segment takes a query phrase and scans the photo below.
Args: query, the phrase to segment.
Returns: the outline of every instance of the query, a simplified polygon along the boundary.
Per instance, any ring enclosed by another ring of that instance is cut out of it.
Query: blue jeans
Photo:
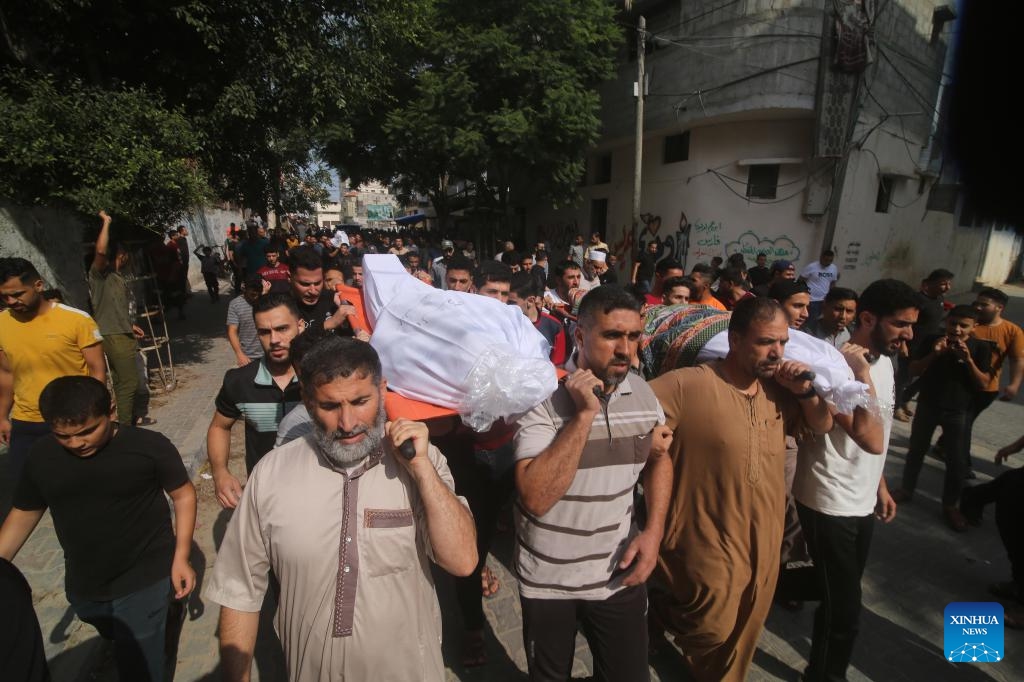
[[[102,638],[115,642],[115,659],[120,679],[144,682],[162,682],[165,678],[165,642],[167,614],[171,596],[171,586],[169,577],[164,577],[158,582],[130,594],[107,601],[94,601],[81,599],[69,593],[68,599],[78,618],[96,628]]]

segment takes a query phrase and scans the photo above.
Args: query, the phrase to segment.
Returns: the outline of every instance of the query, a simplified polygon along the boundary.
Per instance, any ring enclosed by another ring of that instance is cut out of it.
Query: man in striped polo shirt
[[[659,403],[645,381],[630,372],[643,326],[637,300],[617,286],[602,286],[588,293],[581,304],[575,338],[577,351],[565,365],[570,374],[551,397],[519,419],[516,437],[517,535],[516,564],[520,582],[524,637],[531,680],[567,680],[571,673],[576,627],[579,620],[592,652],[597,680],[635,682],[650,679],[647,661],[646,580],[657,560],[671,489],[671,465],[666,454],[671,438]],[[648,521],[642,531],[634,512],[634,488],[642,473]]]
[[[216,410],[207,433],[207,449],[218,500],[223,507],[235,509],[242,495],[241,483],[228,469],[232,427],[239,418],[245,421],[246,467],[250,473],[261,458],[274,447],[279,424],[284,415],[301,402],[300,389],[290,357],[290,344],[299,333],[299,312],[295,299],[288,294],[272,293],[260,297],[253,306],[253,316],[257,334],[264,351],[263,359],[227,371],[215,402]]]

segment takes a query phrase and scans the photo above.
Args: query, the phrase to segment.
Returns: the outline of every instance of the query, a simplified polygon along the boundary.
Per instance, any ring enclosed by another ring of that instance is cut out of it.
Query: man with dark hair
[[[1003,318],[1002,315],[1009,300],[1008,296],[1001,290],[989,286],[980,290],[973,305],[978,312],[978,322],[974,329],[974,337],[980,340],[989,342],[992,347],[992,363],[993,377],[976,406],[971,422],[998,397],[1002,400],[1011,400],[1017,396],[1024,378],[1024,331],[1017,325]],[[1009,360],[1009,382],[1000,392],[1000,381],[1003,364]]]
[[[772,263],[770,270],[770,275],[769,280],[753,287],[752,292],[757,296],[768,297],[770,286],[776,282],[782,280],[796,280],[796,275],[795,268],[792,262],[787,260],[777,260]]]
[[[695,281],[688,277],[673,277],[666,280],[662,283],[662,288],[663,292],[662,297],[661,304],[666,305],[684,305],[688,304],[691,293],[696,287]],[[644,295],[645,302],[646,304],[646,295]]]
[[[445,239],[441,241],[441,251],[442,255],[433,259],[430,265],[430,270],[434,287],[440,289],[446,289],[446,277],[448,264],[453,260],[455,251],[454,243],[451,240]]]
[[[835,253],[830,249],[824,249],[821,254],[819,260],[806,265],[800,273],[799,279],[807,285],[810,296],[809,315],[811,319],[817,319],[820,314],[825,298],[830,288],[834,286],[840,277],[837,267],[834,263]]]
[[[520,272],[512,277],[508,299],[508,303],[518,305],[523,312],[550,344],[551,350],[549,357],[552,363],[559,367],[564,365],[566,357],[566,346],[565,331],[563,325],[552,316],[543,311],[542,287],[538,285],[536,280],[530,272]]]
[[[552,288],[547,289],[545,293],[545,303],[555,316],[564,322],[575,319],[574,312],[576,293],[580,286],[582,275],[581,266],[572,260],[558,262],[552,271],[551,276]]]
[[[850,326],[856,320],[858,296],[856,292],[851,289],[840,287],[832,287],[826,295],[819,318],[810,317],[801,329],[839,349],[851,338]]]
[[[236,247],[236,257],[241,256],[244,269],[243,276],[247,279],[250,275],[255,274],[266,264],[265,248],[269,243],[265,228],[254,223],[247,223],[247,238]]]
[[[296,303],[300,321],[301,331],[314,327],[351,336],[353,332],[346,316],[355,310],[349,304],[340,304],[337,296],[334,292],[324,288],[323,260],[319,254],[307,247],[299,247],[289,252],[290,264],[290,282],[291,294]]]
[[[304,437],[313,431],[313,422],[309,412],[305,405],[300,403],[285,415],[279,423],[274,446],[276,448],[298,438]],[[290,347],[290,361],[299,380],[299,386],[301,391],[301,363],[306,354],[324,339],[331,336],[321,329],[312,329],[300,334],[292,340]]]
[[[40,410],[53,433],[37,441],[14,492],[13,507],[0,529],[0,557],[12,561],[49,508],[65,560],[65,587],[68,600],[79,619],[96,627],[102,637],[115,642],[115,659],[121,680],[165,680],[165,629],[170,596],[182,600],[195,586],[196,575],[189,562],[196,512],[196,494],[177,450],[162,434],[115,422],[110,393],[102,382],[87,376],[64,376],[49,383],[40,396]],[[174,525],[163,493],[170,496],[174,511]]]
[[[671,472],[665,452],[669,440],[657,400],[642,379],[630,373],[643,327],[636,298],[611,284],[594,289],[582,301],[575,333],[577,351],[565,366],[570,375],[549,398],[521,418],[516,436],[516,485],[521,502],[516,507],[517,539],[516,566],[520,581],[524,641],[531,680],[565,680],[571,676],[573,644],[579,620],[593,654],[596,675],[599,679],[641,681],[649,679],[645,582],[656,562],[671,490]],[[647,515],[645,528],[638,530],[631,493],[642,475]]]
[[[729,321],[727,358],[713,363],[671,371],[649,382],[661,404],[673,436],[670,452],[674,481],[660,557],[652,582],[665,591],[652,594],[651,604],[656,620],[675,637],[696,680],[745,680],[772,600],[778,572],[785,499],[784,466],[785,434],[826,433],[833,427],[828,407],[803,374],[808,368],[803,364],[783,359],[783,349],[789,338],[787,319],[776,300],[752,297],[737,304]]]
[[[274,450],[257,465],[229,525],[203,596],[221,606],[219,633],[222,671],[226,680],[248,679],[256,641],[261,607],[273,573],[280,586],[275,628],[282,642],[290,679],[300,682],[339,679],[441,680],[445,674],[441,651],[441,619],[430,568],[430,560],[454,575],[467,575],[477,563],[473,521],[463,502],[453,494],[453,482],[443,455],[429,443],[427,424],[401,419],[388,422],[385,410],[385,386],[377,353],[368,343],[332,336],[319,341],[304,357],[300,368],[303,401],[314,421],[313,433]],[[412,456],[398,450],[412,444]]]
[[[226,325],[226,333],[229,344],[236,357],[237,365],[241,367],[263,357],[264,351],[260,343],[253,319],[253,307],[264,291],[265,283],[259,275],[252,275],[245,281],[243,293],[233,299],[228,306]]]
[[[757,254],[756,259],[756,265],[748,269],[748,277],[751,287],[759,286],[768,282],[771,278],[771,272],[767,266],[767,254],[762,252]]]
[[[946,470],[942,498],[944,517],[949,527],[958,532],[966,531],[966,522],[958,507],[968,464],[970,446],[968,426],[972,409],[983,389],[987,387],[991,379],[991,352],[989,344],[971,337],[978,318],[978,311],[966,304],[953,307],[946,317],[944,335],[932,335],[917,346],[910,364],[911,377],[919,377],[920,396],[912,427],[901,487],[892,494],[898,503],[911,500],[923,462],[936,427],[941,427],[943,432]]]
[[[684,275],[682,264],[675,260],[670,258],[659,260],[655,267],[654,281],[649,292],[645,294],[648,305],[659,305],[664,294],[663,285],[666,280]],[[693,297],[694,292],[691,288],[690,296]]]
[[[224,508],[235,508],[241,496],[241,483],[228,471],[228,464],[232,427],[238,419],[245,421],[246,469],[251,472],[256,464],[273,446],[280,421],[300,400],[298,383],[290,359],[290,343],[300,332],[300,319],[295,301],[287,294],[269,294],[258,299],[253,309],[254,323],[265,355],[261,360],[227,371],[215,402],[216,411],[207,432],[207,450],[218,500]]]
[[[8,308],[0,313],[0,442],[9,446],[11,480],[16,483],[33,443],[51,431],[39,410],[39,396],[45,386],[55,378],[68,375],[91,376],[101,381],[106,381],[106,365],[101,344],[102,337],[96,324],[88,314],[74,308],[45,300],[43,293],[45,285],[36,268],[24,258],[0,258],[0,300]]]
[[[696,288],[691,291],[690,304],[700,304],[715,308],[724,312],[726,309],[722,302],[715,298],[710,288],[714,275],[714,270],[708,265],[704,263],[697,263],[691,271],[690,278],[694,281]]]
[[[122,274],[128,267],[129,257],[122,245],[112,243],[110,236],[111,217],[104,211],[99,211],[102,223],[88,277],[92,306],[102,339],[102,347],[109,364],[119,423],[133,425],[148,412],[148,389],[140,391],[138,363],[138,340],[146,334],[135,322],[137,310],[134,292]]]
[[[512,273],[508,266],[494,261],[483,261],[473,276],[473,282],[475,293],[498,300],[504,304],[508,301],[509,292]]]
[[[269,242],[264,248],[265,264],[255,271],[266,281],[270,283],[270,291],[274,293],[286,293],[289,289],[289,282],[291,274],[289,267],[280,261],[280,245],[276,242]]]
[[[942,334],[945,314],[944,296],[951,288],[954,274],[948,270],[940,268],[932,271],[922,282],[918,295],[919,319],[913,330],[914,337],[908,346],[907,354],[901,357],[897,377],[897,409],[893,417],[900,421],[908,422],[913,415],[908,406],[909,401],[916,395],[919,389],[909,370],[911,361],[919,347],[928,338],[934,335]]]
[[[811,682],[845,679],[859,625],[862,598],[861,581],[868,556],[875,518],[889,524],[896,515],[896,504],[889,493],[884,476],[884,466],[891,431],[894,396],[894,358],[912,333],[912,326],[917,316],[917,300],[911,287],[894,279],[875,281],[863,291],[852,336],[841,350],[856,379],[869,387],[870,394],[877,402],[877,410],[859,406],[852,415],[834,414],[834,428],[825,436],[801,440],[793,489],[804,534],[813,561],[817,591],[822,600],[815,617],[809,665],[803,677]]]
[[[444,289],[468,293],[472,291],[473,285],[473,274],[475,269],[472,262],[467,258],[459,256],[454,256],[447,264]]]
[[[648,242],[645,249],[638,252],[632,270],[630,280],[631,283],[641,288],[643,293],[649,292],[651,288],[655,272],[655,266],[658,260],[659,241],[653,240]]]
[[[745,299],[754,296],[745,287],[746,282],[741,270],[734,267],[728,267],[720,272],[718,280],[718,289],[716,297],[722,304],[727,311],[733,310],[736,304]]]
[[[800,329],[809,317],[810,294],[805,283],[801,281],[791,280],[779,280],[772,284],[769,290],[769,297],[780,303],[787,317],[790,329]]]

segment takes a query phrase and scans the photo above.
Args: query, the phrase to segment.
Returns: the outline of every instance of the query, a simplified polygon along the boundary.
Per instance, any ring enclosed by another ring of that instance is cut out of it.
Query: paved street
[[[1009,567],[989,513],[983,526],[960,536],[947,529],[940,519],[941,462],[928,458],[914,502],[903,506],[891,526],[877,526],[866,578],[862,630],[849,679],[856,681],[1024,679],[1024,633],[1006,631],[1007,658],[1003,663],[971,666],[947,664],[942,655],[942,611],[949,601],[987,601],[986,584],[1009,578]],[[202,477],[205,433],[222,373],[234,363],[222,333],[227,297],[212,305],[198,294],[188,304],[186,322],[171,321],[179,386],[174,392],[154,398],[152,414],[158,421],[155,427],[175,442],[192,471],[199,492],[200,510],[193,561],[200,576],[211,567],[228,518],[213,498],[212,483]],[[109,653],[91,628],[78,622],[69,611],[63,592],[63,559],[48,516],[15,561],[31,583],[55,682],[116,679]],[[509,571],[512,537],[500,534],[490,564],[502,581],[501,591],[484,605],[491,629],[488,640],[489,665],[467,672],[458,665],[459,614],[447,578],[439,576],[446,634],[445,657],[449,664],[449,680],[525,680],[518,597]],[[813,609],[810,604],[800,613],[773,610],[759,648],[751,680],[797,680],[808,651]],[[202,602],[198,589],[189,602],[179,648],[176,679],[183,682],[218,679],[215,632],[217,607]],[[974,454],[980,483],[1000,472],[991,460],[996,449],[1022,435],[1024,407],[1020,397],[1012,403],[997,402],[981,416],[975,428]],[[284,679],[271,628],[263,627],[255,669],[260,680]],[[896,423],[886,470],[891,482],[901,473],[910,425]],[[684,680],[675,650],[664,646],[651,665],[657,680]],[[1024,323],[1024,288],[1005,287],[1014,296],[1008,318]],[[10,486],[5,455],[0,456],[0,504],[9,505]],[[575,675],[583,678],[591,673],[586,645],[579,639]],[[240,428],[234,436],[233,469],[243,472]],[[1022,458],[1014,457],[1011,466],[1024,465]]]

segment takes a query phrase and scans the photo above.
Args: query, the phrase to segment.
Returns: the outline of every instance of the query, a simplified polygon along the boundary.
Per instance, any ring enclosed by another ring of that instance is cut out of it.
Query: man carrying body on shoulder
[[[520,272],[512,277],[508,299],[508,303],[518,305],[535,327],[545,338],[551,346],[549,360],[558,367],[562,367],[566,359],[566,350],[565,331],[563,325],[552,316],[543,311],[542,289],[537,284],[536,280],[530,272]]]
[[[280,585],[275,628],[283,645],[290,681],[313,682],[330,679],[363,680],[445,680],[441,649],[441,617],[430,569],[431,560],[453,575],[468,575],[477,563],[473,522],[464,502],[454,495],[452,478],[442,454],[429,443],[427,425],[403,419],[388,422],[384,408],[386,387],[378,355],[368,343],[329,335],[308,352],[301,364],[303,401],[314,421],[314,432],[274,450],[256,466],[228,528],[203,595],[221,606],[219,633],[223,679],[232,682],[249,679],[263,599],[269,587],[271,570]],[[409,441],[413,447],[412,458],[398,450]]]
[[[39,409],[39,396],[45,386],[54,379],[63,376],[92,376],[102,382],[106,382],[106,364],[101,343],[102,337],[96,324],[88,314],[75,308],[45,300],[43,280],[33,265],[23,258],[0,258],[0,299],[7,307],[0,315],[0,441],[9,446],[11,480],[16,483],[33,442],[51,432]]]
[[[68,600],[79,619],[94,626],[102,637],[115,643],[115,659],[121,680],[165,680],[165,631],[170,598],[182,599],[192,592],[197,577],[189,562],[197,509],[195,491],[176,448],[160,433],[116,423],[110,394],[102,382],[88,376],[66,376],[50,381],[39,398],[40,411],[53,432],[36,442],[14,494],[13,507],[0,529],[0,557],[12,561],[49,508],[65,560],[65,587]],[[174,525],[164,493],[170,497],[174,512]]]
[[[674,479],[664,539],[652,581],[661,591],[651,594],[654,619],[675,637],[695,680],[737,682],[745,679],[771,605],[779,569],[786,490],[784,477],[785,435],[826,434],[832,427],[831,413],[805,376],[806,365],[783,359],[783,349],[789,338],[787,319],[779,303],[761,296],[738,303],[729,323],[729,351],[725,359],[705,365],[671,371],[649,382],[664,409],[673,440],[670,450]]]
[[[250,472],[259,460],[272,449],[281,418],[300,402],[299,388],[290,359],[290,343],[299,333],[299,314],[294,300],[286,294],[269,294],[258,299],[253,308],[254,323],[264,352],[263,359],[227,371],[215,402],[216,411],[207,432],[207,450],[218,500],[224,508],[235,508],[242,494],[241,483],[228,469],[232,426],[241,418],[245,423],[246,469]]]
[[[699,263],[694,266],[691,272],[690,277],[695,284],[696,288],[691,291],[690,300],[690,304],[699,304],[708,306],[725,312],[726,306],[714,296],[710,288],[713,275],[713,270],[708,264]]]
[[[600,286],[583,299],[575,333],[577,350],[566,366],[569,376],[553,395],[519,419],[516,437],[517,536],[516,565],[520,581],[524,642],[532,680],[568,680],[578,621],[593,653],[596,678],[618,682],[640,682],[649,679],[645,582],[656,561],[669,500],[671,471],[665,452],[669,439],[657,399],[642,379],[630,373],[643,327],[637,299],[617,286]],[[641,530],[633,510],[633,489],[642,477],[647,514],[645,527]]]
[[[736,304],[745,299],[753,297],[753,294],[745,289],[745,279],[741,270],[733,267],[728,267],[720,271],[718,281],[718,289],[716,297],[723,305],[727,311],[732,311]]]
[[[661,304],[664,293],[663,284],[669,279],[681,277],[685,274],[681,263],[669,258],[658,261],[655,267],[655,272],[654,281],[649,292],[645,294],[646,302],[650,305],[657,305]],[[691,303],[694,296],[694,291],[700,284],[693,280],[694,286],[690,291]]]
[[[346,317],[355,310],[350,304],[339,305],[335,292],[324,289],[323,262],[319,254],[308,247],[300,247],[290,252],[290,280],[291,294],[296,304],[300,320],[300,332],[315,326],[351,337],[353,331]]]
[[[793,489],[804,534],[814,565],[815,578],[822,601],[815,616],[809,664],[803,678],[811,682],[845,679],[859,627],[859,617],[862,606],[861,580],[868,556],[875,518],[889,524],[896,515],[896,503],[889,493],[883,473],[889,442],[895,398],[895,369],[892,360],[912,334],[912,326],[917,317],[916,299],[912,288],[898,280],[878,280],[867,287],[860,298],[856,326],[850,341],[840,348],[856,379],[867,385],[878,410],[858,406],[852,415],[834,414],[834,426],[827,435],[801,440]]]

